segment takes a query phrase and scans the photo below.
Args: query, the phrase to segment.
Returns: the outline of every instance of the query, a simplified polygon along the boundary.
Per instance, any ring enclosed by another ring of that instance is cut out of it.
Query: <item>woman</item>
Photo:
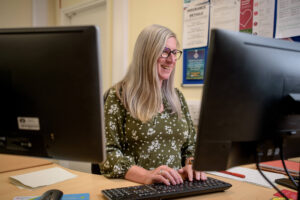
[[[191,162],[193,158],[195,138],[195,130],[193,126],[186,102],[182,94],[179,90],[174,88],[174,77],[176,60],[180,58],[182,52],[177,50],[178,42],[175,34],[167,28],[159,25],[151,25],[143,30],[138,37],[135,46],[133,60],[124,79],[111,88],[105,102],[105,128],[107,140],[107,159],[101,166],[101,173],[112,178],[122,178],[144,184],[148,184],[161,182],[167,185],[174,184],[178,184],[183,182],[183,178],[188,178],[191,182],[193,178],[206,180],[206,175],[201,172],[193,172]]]

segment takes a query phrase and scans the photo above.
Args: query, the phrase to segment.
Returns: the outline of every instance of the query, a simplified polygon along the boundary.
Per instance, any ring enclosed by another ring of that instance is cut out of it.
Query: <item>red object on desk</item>
[[[219,171],[219,172],[230,175],[235,176],[241,178],[245,178],[245,175],[237,173],[226,171]]]
[[[271,161],[261,162],[259,165],[263,171],[264,170],[279,173],[286,174],[281,160],[273,160],[275,161]],[[293,161],[285,160],[285,164],[289,172],[292,176],[299,176],[300,172],[300,163],[298,162]]]
[[[288,198],[293,200],[297,200],[298,195],[297,192],[292,191],[285,189],[281,190],[281,192],[283,192]],[[278,192],[274,194],[274,196],[281,197],[282,197],[280,193]]]

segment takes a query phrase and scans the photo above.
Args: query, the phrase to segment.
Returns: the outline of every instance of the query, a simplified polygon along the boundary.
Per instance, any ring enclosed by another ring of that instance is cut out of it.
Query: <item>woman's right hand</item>
[[[183,180],[180,174],[175,170],[165,165],[162,165],[153,170],[150,170],[148,176],[148,178],[146,178],[146,183],[144,184],[159,183],[163,183],[167,185],[171,185],[170,184],[174,185],[178,184],[183,183]]]
[[[125,175],[125,179],[143,184],[162,183],[166,185],[170,185],[170,184],[174,185],[178,184],[183,183],[183,180],[180,174],[175,170],[165,165],[160,166],[156,168],[153,170],[147,170],[139,166],[134,165],[129,169]]]

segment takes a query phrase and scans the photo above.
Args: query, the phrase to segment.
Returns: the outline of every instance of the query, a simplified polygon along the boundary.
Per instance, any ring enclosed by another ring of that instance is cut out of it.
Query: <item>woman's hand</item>
[[[194,171],[192,168],[192,164],[191,160],[193,160],[193,158],[189,158],[191,159],[187,159],[186,164],[183,168],[179,169],[178,172],[183,178],[184,179],[188,179],[190,181],[194,180],[192,179],[195,178],[197,180],[206,180],[207,178],[206,174],[203,172],[198,171]]]
[[[178,184],[183,183],[183,180],[180,174],[175,170],[165,165],[163,165],[153,170],[149,171],[149,176],[148,183],[163,183],[167,185],[171,185],[170,184],[174,185]]]
[[[147,170],[141,167],[137,166],[133,166],[129,169],[125,175],[125,179],[144,184],[161,183],[168,185],[172,184],[173,185],[183,183],[183,180],[180,174],[175,170],[165,165],[162,165],[153,170]]]

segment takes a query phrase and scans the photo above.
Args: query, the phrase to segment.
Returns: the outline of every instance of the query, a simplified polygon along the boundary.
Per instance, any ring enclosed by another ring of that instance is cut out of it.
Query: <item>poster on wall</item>
[[[204,78],[204,74],[205,56],[205,49],[197,48],[196,49],[192,49],[186,50],[186,64],[187,68],[186,77],[187,80],[203,80]]]
[[[182,86],[191,86],[203,84],[206,60],[207,48],[208,43],[209,25],[209,12],[210,6],[208,0],[184,0],[183,19],[183,82]]]
[[[253,0],[241,0],[240,3],[240,32],[252,33],[253,17]]]
[[[252,33],[253,35],[257,35],[265,37],[273,38],[274,34],[274,26],[275,6],[275,0],[254,0],[253,3],[253,28]]]
[[[275,38],[287,38],[291,37],[298,36],[300,35],[300,1],[298,0],[297,1],[293,0],[277,0],[277,15],[276,34]]]
[[[184,17],[183,22],[183,48],[186,49],[207,46],[208,39],[208,35],[209,9],[209,2],[201,0],[192,0],[188,1],[185,1],[184,5],[183,16]]]
[[[185,49],[183,53],[184,57],[183,65],[185,66],[183,72],[183,85],[186,84],[193,84],[191,85],[200,84],[204,84],[205,67],[207,55],[207,48],[205,47],[199,47],[201,48]]]
[[[216,28],[235,31],[239,31],[240,13],[240,0],[211,0],[210,24],[210,29]]]

